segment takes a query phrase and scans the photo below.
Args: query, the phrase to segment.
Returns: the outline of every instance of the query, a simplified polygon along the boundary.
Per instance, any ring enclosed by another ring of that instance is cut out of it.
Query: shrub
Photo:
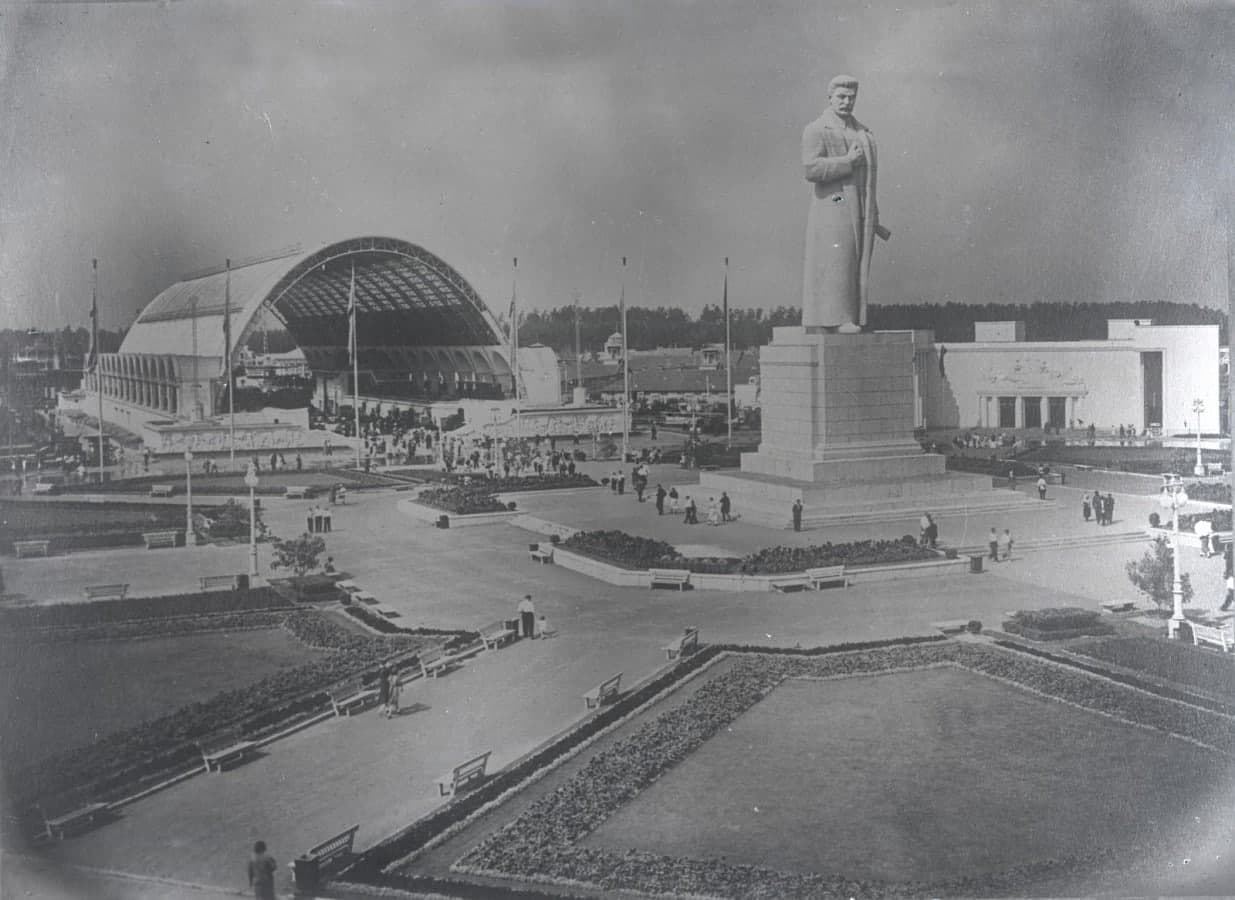
[[[506,506],[495,498],[487,486],[476,487],[469,485],[426,489],[420,493],[417,499],[420,503],[458,515],[464,515],[506,511]]]
[[[1009,634],[1018,634],[1030,640],[1062,640],[1080,636],[1110,634],[1114,629],[1102,620],[1098,612],[1074,607],[1064,607],[1039,610],[1019,611],[1003,623],[1002,629]]]
[[[1151,547],[1139,561],[1129,561],[1125,568],[1128,578],[1140,591],[1148,596],[1159,608],[1167,608],[1173,606],[1173,553],[1165,537],[1157,537]],[[1189,575],[1185,572],[1180,576],[1184,604],[1191,601],[1193,593]]]
[[[1159,514],[1154,512],[1149,515],[1148,520],[1150,527],[1159,527],[1161,520]]]
[[[982,630],[982,623],[978,620],[970,620],[967,625],[968,631],[973,634],[979,634]]]

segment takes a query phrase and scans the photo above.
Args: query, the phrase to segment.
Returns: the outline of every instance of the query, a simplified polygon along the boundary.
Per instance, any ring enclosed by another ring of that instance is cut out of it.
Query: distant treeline
[[[973,341],[975,321],[1025,321],[1026,341],[1105,340],[1107,319],[1143,319],[1162,325],[1218,324],[1223,345],[1227,339],[1226,313],[1192,304],[1153,302],[1085,303],[1045,303],[1017,305],[995,304],[974,305],[954,303],[887,306],[872,305],[868,311],[868,328],[881,330],[931,329],[940,343]],[[648,349],[667,346],[697,346],[725,341],[724,315],[719,305],[707,305],[696,318],[679,309],[629,307],[626,312],[631,349]],[[563,352],[573,352],[575,341],[575,306],[566,306],[547,311],[530,312],[520,317],[519,344],[541,343]],[[766,312],[762,309],[731,309],[731,336],[734,346],[741,349],[770,343],[773,327],[800,324],[800,309],[782,306]],[[614,307],[578,308],[580,344],[585,353],[600,349],[611,334],[619,330],[619,309]]]

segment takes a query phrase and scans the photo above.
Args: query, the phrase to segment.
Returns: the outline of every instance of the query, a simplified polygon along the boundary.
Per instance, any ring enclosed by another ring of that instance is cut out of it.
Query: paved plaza
[[[405,515],[398,506],[409,494],[392,490],[355,491],[334,512],[334,531],[324,537],[337,567],[402,615],[402,625],[474,629],[494,619],[512,617],[517,599],[530,592],[559,635],[480,654],[442,678],[410,682],[403,693],[404,714],[390,721],[371,713],[314,725],[265,747],[257,760],[221,775],[197,776],[124,807],[117,821],[41,851],[41,855],[98,884],[97,896],[220,896],[243,888],[243,862],[250,842],[265,838],[280,861],[355,823],[358,848],[368,847],[440,805],[434,780],[461,759],[490,749],[495,770],[533,750],[585,716],[582,693],[616,671],[633,685],[666,665],[662,645],[686,625],[698,625],[704,641],[801,646],[930,634],[935,620],[966,618],[998,623],[1006,610],[1072,605],[1094,608],[1100,601],[1137,599],[1123,566],[1144,552],[1146,541],[1126,542],[1155,508],[1154,498],[1118,492],[1116,522],[1104,530],[1081,519],[1079,488],[1052,487],[1049,501],[1018,511],[942,519],[942,543],[962,547],[981,545],[990,526],[1010,527],[1017,540],[1015,556],[980,575],[955,574],[800,593],[669,592],[614,587],[555,565],[531,562],[526,545],[538,536],[508,524],[441,530]],[[596,488],[519,497],[520,510],[574,528],[616,528],[681,544],[711,545],[735,556],[776,544],[805,544],[917,533],[916,516],[897,522],[795,533],[737,522],[718,527],[683,525],[681,517],[657,516],[653,504]],[[138,595],[195,590],[197,575],[246,570],[248,547],[239,545],[168,550],[119,550],[8,562],[4,570],[9,589],[33,600],[77,599],[85,583],[126,581]],[[1220,602],[1221,563],[1185,548],[1182,558],[1197,590],[1197,608]],[[272,500],[265,503],[266,522],[275,534],[288,536],[304,530],[304,511],[313,501]],[[45,862],[6,855],[4,897],[47,881]],[[692,473],[669,466],[656,468],[650,481],[692,490]],[[1100,546],[1076,546],[1102,531],[1111,542]],[[287,866],[279,874],[281,895],[291,891]],[[260,570],[268,572],[268,553],[262,548]]]

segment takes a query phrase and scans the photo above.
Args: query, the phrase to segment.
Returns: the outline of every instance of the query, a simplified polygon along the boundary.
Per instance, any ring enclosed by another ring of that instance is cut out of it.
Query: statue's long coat
[[[802,159],[806,179],[814,185],[806,232],[803,295],[803,325],[837,326],[848,323],[866,324],[867,288],[874,237],[879,226],[875,194],[877,163],[874,136],[852,116],[847,123],[831,109],[805,128],[802,140]],[[862,143],[866,164],[855,166],[846,159],[852,140]]]

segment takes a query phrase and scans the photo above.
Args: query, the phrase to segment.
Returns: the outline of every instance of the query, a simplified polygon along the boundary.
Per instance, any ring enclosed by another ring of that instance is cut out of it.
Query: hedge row
[[[0,608],[0,627],[16,629],[93,625],[128,620],[276,608],[289,605],[269,586],[249,589],[213,591],[150,597],[128,597],[121,600]]]
[[[737,574],[760,575],[799,572],[809,568],[843,564],[851,566],[889,564],[939,558],[938,552],[922,546],[909,534],[898,540],[869,540],[838,544],[827,543],[805,547],[777,546],[760,550],[741,558],[707,558],[685,557],[667,542],[642,537],[615,530],[577,532],[562,543],[562,548],[629,569],[670,568],[685,569],[702,574]]]

